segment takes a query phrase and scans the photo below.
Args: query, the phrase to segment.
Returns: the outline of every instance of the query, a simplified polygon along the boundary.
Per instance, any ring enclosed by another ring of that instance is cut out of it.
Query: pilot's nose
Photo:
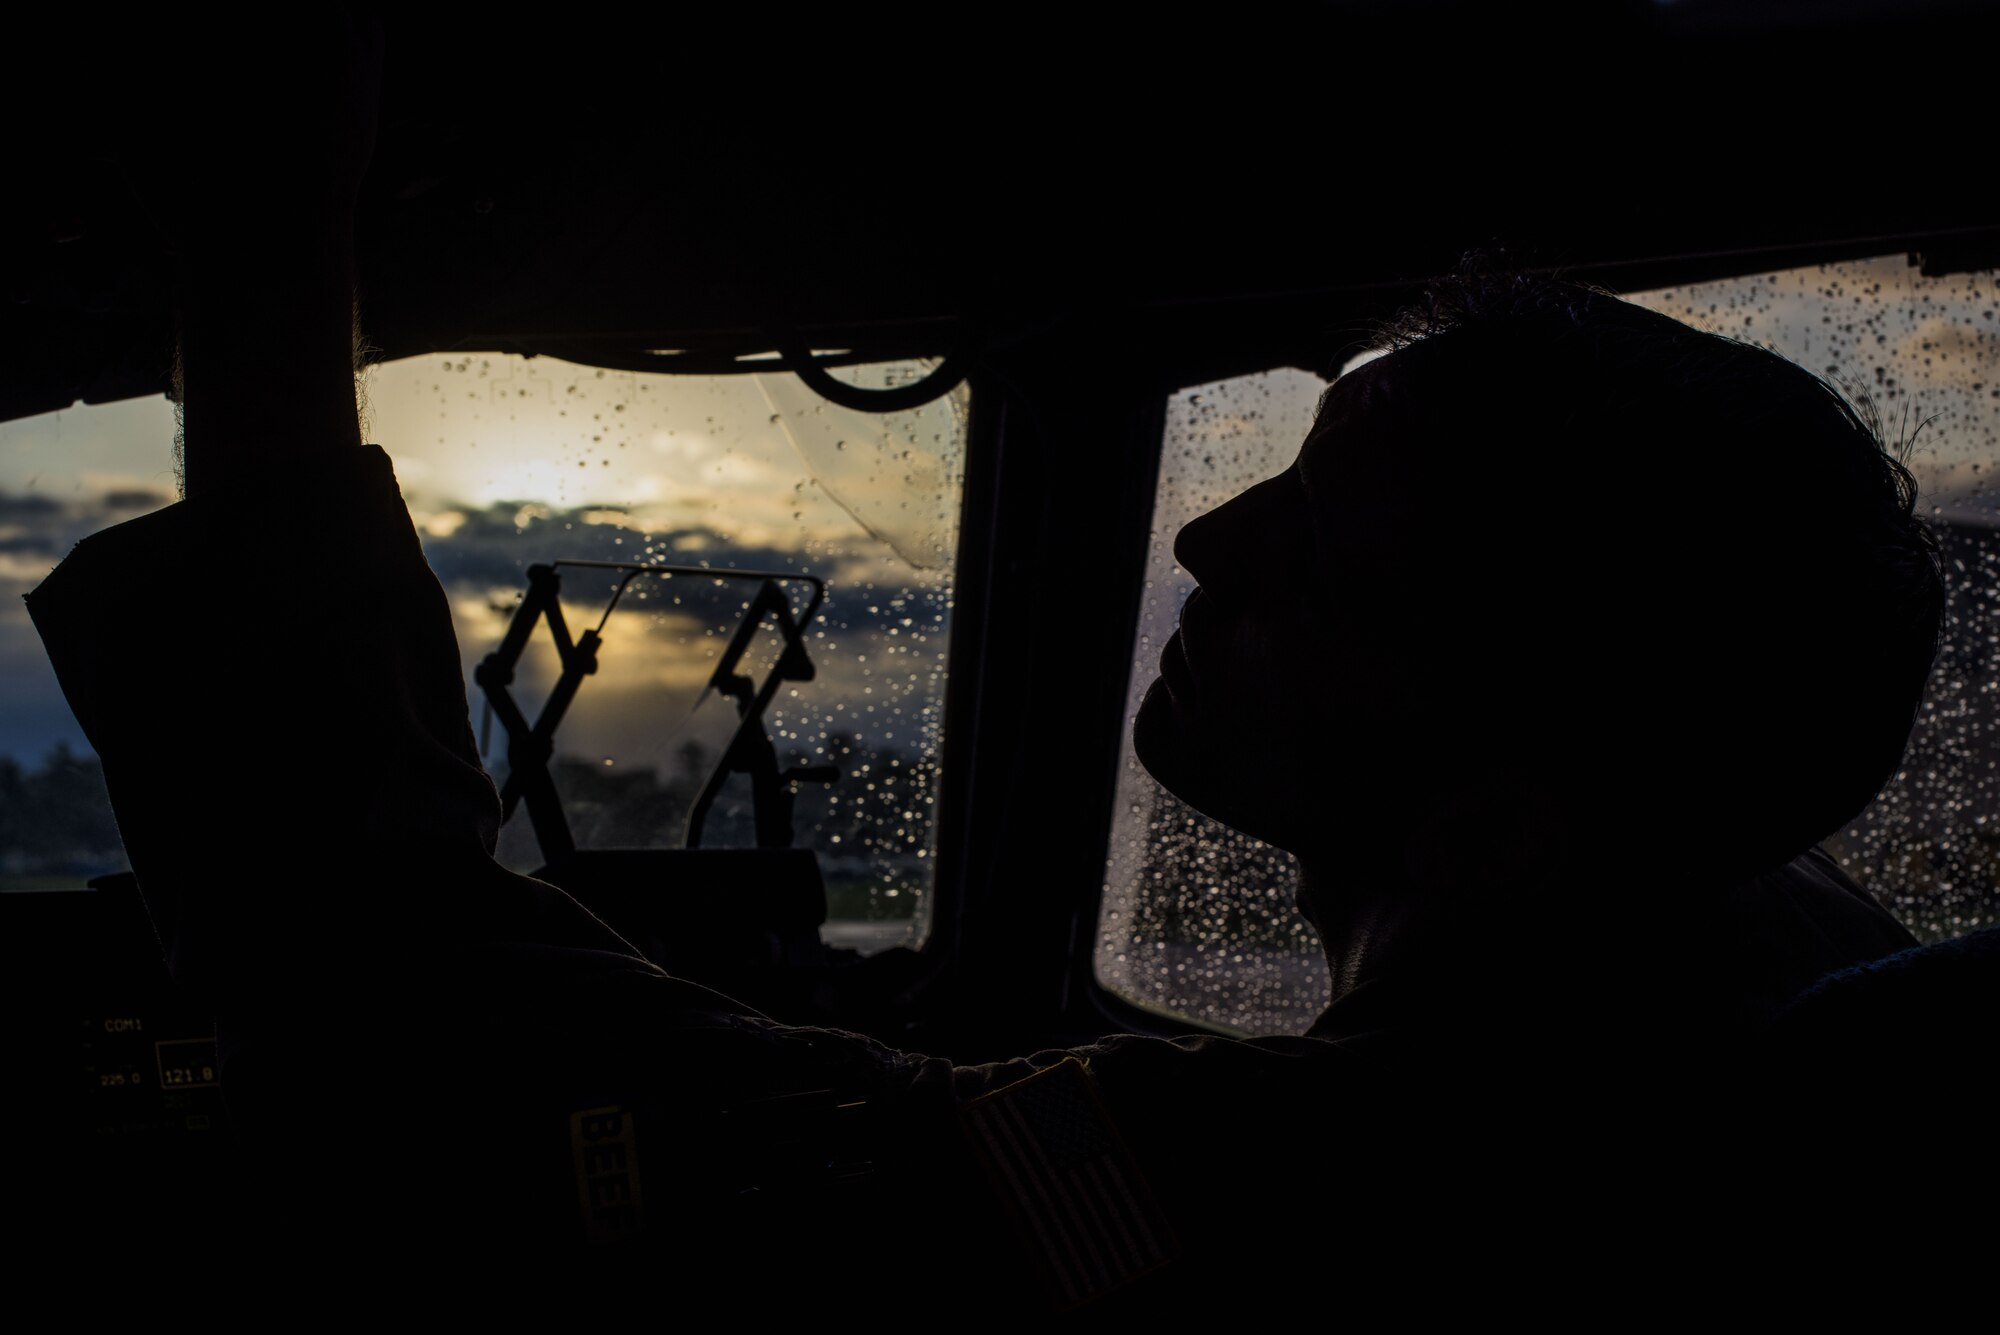
[[[1294,470],[1255,485],[1224,504],[1192,520],[1179,531],[1174,544],[1175,560],[1211,595],[1225,595],[1253,580],[1285,582],[1302,574],[1312,558],[1312,531],[1303,488]]]

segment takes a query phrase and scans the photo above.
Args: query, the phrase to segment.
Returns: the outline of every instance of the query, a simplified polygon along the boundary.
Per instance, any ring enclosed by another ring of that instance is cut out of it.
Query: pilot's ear
[[[1543,779],[1517,766],[1494,766],[1460,778],[1445,788],[1428,811],[1412,823],[1405,849],[1405,866],[1412,880],[1420,886],[1442,890],[1484,890],[1547,877],[1560,869],[1573,845],[1567,808]]]

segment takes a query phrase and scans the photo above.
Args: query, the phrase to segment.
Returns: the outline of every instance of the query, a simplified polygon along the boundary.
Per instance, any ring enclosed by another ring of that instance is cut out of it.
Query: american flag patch
[[[1013,1206],[1034,1251],[1044,1260],[1061,1307],[1075,1307],[1166,1265],[1177,1251],[1171,1231],[1112,1122],[1084,1064],[1072,1056],[1032,1076],[968,1103],[960,1112],[965,1130],[1003,1197]]]

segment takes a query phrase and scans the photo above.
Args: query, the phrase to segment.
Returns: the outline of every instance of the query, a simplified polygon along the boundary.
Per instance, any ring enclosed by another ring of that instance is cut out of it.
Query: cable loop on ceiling
[[[784,366],[817,394],[836,405],[858,411],[884,413],[912,410],[949,393],[965,380],[973,359],[962,345],[951,350],[929,374],[912,383],[880,389],[863,388],[835,378],[795,336],[785,337],[777,345]]]

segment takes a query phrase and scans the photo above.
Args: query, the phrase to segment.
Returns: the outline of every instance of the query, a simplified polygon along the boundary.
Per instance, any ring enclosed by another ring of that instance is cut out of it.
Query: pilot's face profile
[[[1391,749],[1397,672],[1389,633],[1375,614],[1391,592],[1400,500],[1387,433],[1390,357],[1344,375],[1330,391],[1294,465],[1185,525],[1175,541],[1176,560],[1197,581],[1134,723],[1139,759],[1164,786],[1208,815],[1293,852],[1307,851],[1387,798],[1394,782],[1382,763]]]

